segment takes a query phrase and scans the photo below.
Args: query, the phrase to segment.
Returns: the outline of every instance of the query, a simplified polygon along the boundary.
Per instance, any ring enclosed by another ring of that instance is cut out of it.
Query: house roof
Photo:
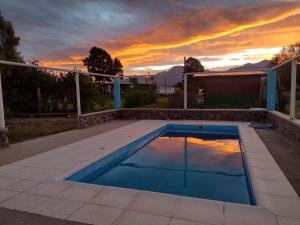
[[[204,72],[198,73],[192,76],[195,77],[214,77],[231,76],[266,76],[267,72],[265,71],[223,71],[217,72],[219,71],[216,71],[212,72]]]

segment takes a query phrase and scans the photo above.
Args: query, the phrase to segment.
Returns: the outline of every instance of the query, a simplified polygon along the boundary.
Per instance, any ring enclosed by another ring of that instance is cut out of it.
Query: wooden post
[[[291,66],[291,85],[290,102],[290,119],[295,119],[296,109],[296,87],[297,69],[297,60],[293,60]]]
[[[3,100],[2,89],[1,74],[1,70],[0,73],[0,128],[5,128],[5,122],[4,111]]]
[[[42,108],[41,93],[41,88],[39,87],[37,87],[37,101],[38,113],[41,113],[42,112]]]
[[[80,92],[80,87],[79,74],[77,70],[76,69],[75,75],[76,91],[77,108],[77,124],[78,128],[80,128],[80,124],[79,119],[81,115],[81,107]]]
[[[186,57],[184,57],[184,70],[183,74],[184,78],[183,76],[184,80],[184,86],[183,84],[184,88],[184,109],[187,109],[187,82],[186,67]]]

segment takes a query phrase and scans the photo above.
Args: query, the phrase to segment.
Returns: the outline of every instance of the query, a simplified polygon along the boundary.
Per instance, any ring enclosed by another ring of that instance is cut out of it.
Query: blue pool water
[[[177,125],[167,125],[125,146],[114,153],[67,178],[69,180],[73,180],[82,182],[144,190],[186,196],[231,202],[251,205],[255,204],[244,160],[240,149],[238,129],[233,126],[211,126]]]

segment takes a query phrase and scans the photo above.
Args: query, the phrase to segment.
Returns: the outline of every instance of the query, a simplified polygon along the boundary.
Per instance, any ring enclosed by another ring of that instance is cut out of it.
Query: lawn
[[[76,128],[76,118],[64,118],[60,117],[58,118],[11,118],[7,119],[6,124],[7,129],[8,127],[8,131],[9,142],[14,143],[32,139],[39,137],[74,129]]]

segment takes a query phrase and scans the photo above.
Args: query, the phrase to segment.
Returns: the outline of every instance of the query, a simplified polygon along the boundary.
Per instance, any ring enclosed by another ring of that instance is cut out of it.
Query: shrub
[[[133,90],[129,90],[125,95],[125,99],[124,106],[127,108],[139,107],[144,105],[147,104],[151,104],[156,102],[156,99],[157,97],[154,91],[150,90],[152,91]]]

